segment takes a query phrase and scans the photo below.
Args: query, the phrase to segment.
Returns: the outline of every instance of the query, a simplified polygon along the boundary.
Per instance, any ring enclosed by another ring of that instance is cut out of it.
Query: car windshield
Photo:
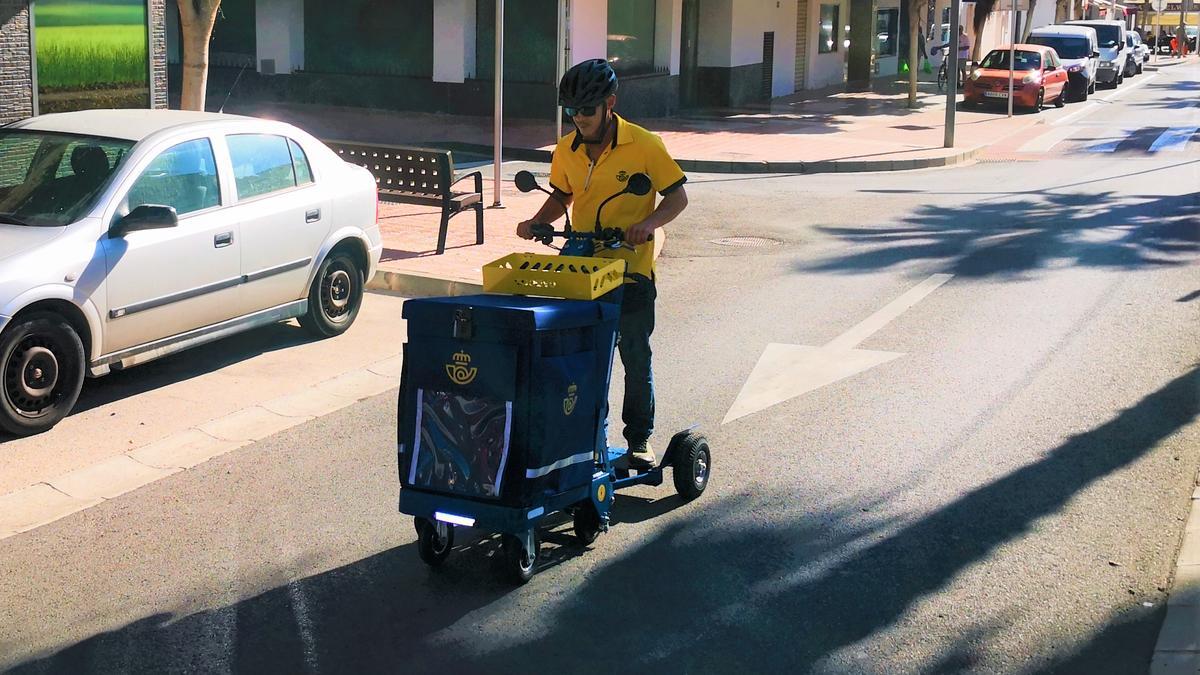
[[[1082,59],[1090,56],[1088,40],[1083,38],[1052,36],[1035,36],[1029,38],[1030,43],[1053,48],[1062,59]]]
[[[1097,31],[1099,47],[1109,48],[1119,46],[1121,38],[1120,27],[1111,25],[1089,25]]]
[[[1015,54],[1015,70],[1036,70],[1041,68],[1041,55],[1037,52],[1018,50]],[[1009,50],[992,50],[980,64],[982,68],[997,69],[1009,69]]]
[[[68,134],[6,130],[0,130],[0,222],[36,226],[64,226],[77,219],[94,201],[134,143],[124,140]]]

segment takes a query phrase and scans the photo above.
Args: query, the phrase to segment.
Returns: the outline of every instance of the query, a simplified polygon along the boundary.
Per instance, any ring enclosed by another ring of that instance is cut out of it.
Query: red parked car
[[[1068,75],[1054,50],[1046,46],[1030,44],[1016,44],[1015,49],[1013,83],[1014,107],[1028,108],[1037,113],[1047,103],[1053,102],[1056,107],[1062,107],[1066,101]],[[991,50],[970,75],[964,89],[964,104],[975,105],[991,102],[1006,103],[1009,93],[1009,66],[1010,46]]]

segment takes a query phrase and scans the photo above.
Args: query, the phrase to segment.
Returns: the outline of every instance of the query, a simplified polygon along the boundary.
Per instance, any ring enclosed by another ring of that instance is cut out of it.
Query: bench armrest
[[[482,171],[474,171],[476,172],[469,173],[458,178],[451,182],[448,188],[468,178],[474,178],[474,192],[482,195]]]

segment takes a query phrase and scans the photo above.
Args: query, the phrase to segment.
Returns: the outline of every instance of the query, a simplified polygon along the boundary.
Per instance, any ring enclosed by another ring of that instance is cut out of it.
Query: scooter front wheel
[[[503,534],[501,539],[503,572],[506,579],[512,583],[519,585],[525,584],[532,578],[537,557],[538,542],[535,534],[532,555],[527,551],[521,537],[510,534]]]
[[[581,545],[589,546],[598,538],[601,528],[601,517],[592,503],[588,501],[579,505],[575,510],[573,517],[573,526],[574,532]]]

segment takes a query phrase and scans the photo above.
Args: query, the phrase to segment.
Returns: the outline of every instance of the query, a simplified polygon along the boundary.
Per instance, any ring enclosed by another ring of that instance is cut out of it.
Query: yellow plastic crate
[[[574,256],[549,255],[530,253],[514,253],[487,264],[482,267],[483,287],[486,292],[520,295],[532,295],[570,299],[593,300],[618,287],[624,282],[625,260]]]

